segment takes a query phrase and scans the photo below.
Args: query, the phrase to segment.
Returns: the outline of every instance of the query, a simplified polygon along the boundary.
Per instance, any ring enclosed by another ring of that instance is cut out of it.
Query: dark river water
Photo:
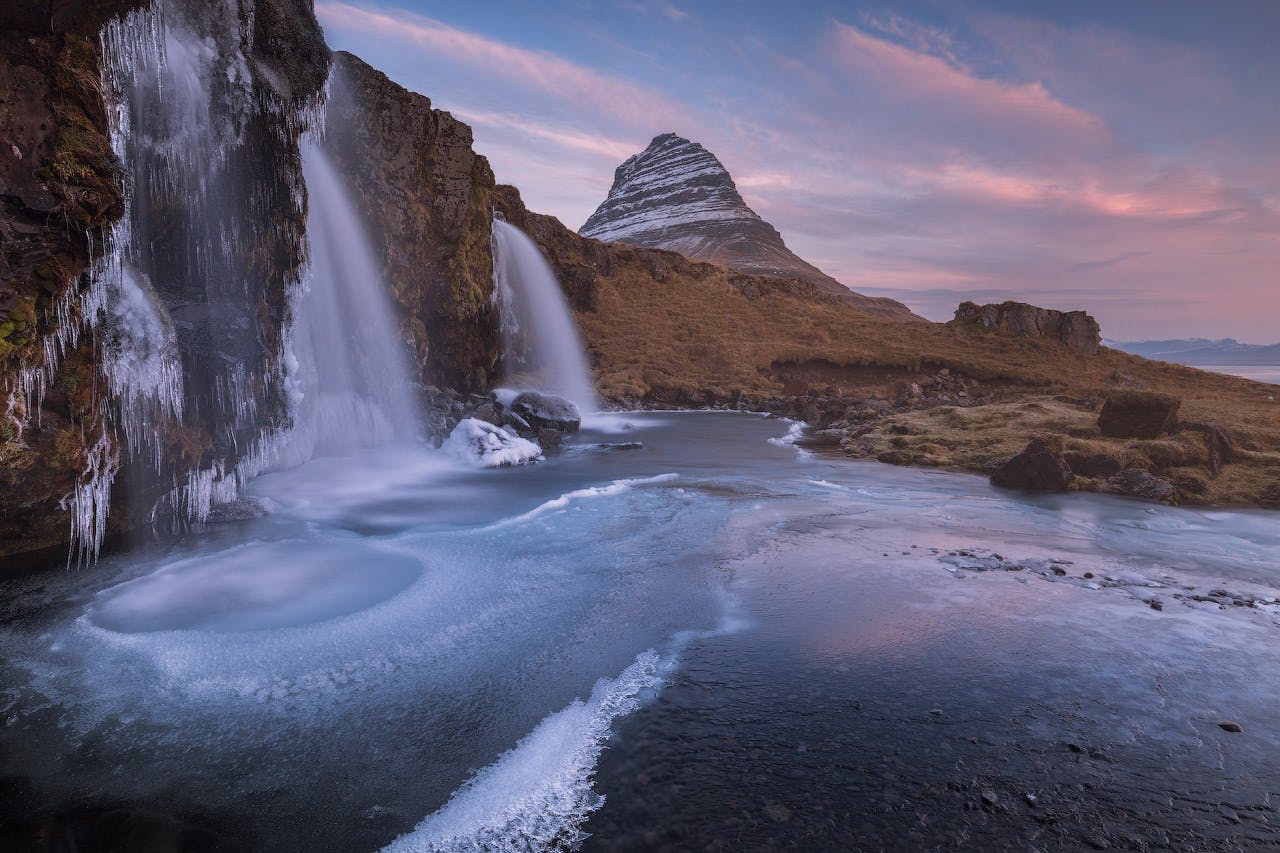
[[[116,556],[84,571],[55,570],[7,585],[0,616],[0,850],[776,850],[1280,849],[1280,766],[1280,513],[1173,509],[1089,495],[1030,497],[993,490],[980,478],[814,456],[788,443],[788,423],[751,415],[664,413],[603,417],[547,462],[513,469],[474,469],[413,447],[314,463],[256,480],[250,489],[267,514]]]

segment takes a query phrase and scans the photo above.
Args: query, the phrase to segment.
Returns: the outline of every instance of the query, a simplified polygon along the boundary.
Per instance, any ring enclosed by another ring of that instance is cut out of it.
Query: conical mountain
[[[668,249],[694,259],[711,262],[746,273],[802,279],[863,309],[895,317],[914,317],[904,305],[893,300],[869,297],[856,293],[791,252],[776,228],[757,214],[744,202],[730,174],[715,155],[699,144],[672,133],[656,136],[646,149],[626,160],[616,169],[613,185],[606,199],[579,230],[581,236],[644,247]]]

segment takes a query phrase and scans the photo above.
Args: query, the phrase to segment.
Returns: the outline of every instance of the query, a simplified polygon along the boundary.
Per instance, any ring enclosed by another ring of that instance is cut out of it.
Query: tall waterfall
[[[495,217],[493,226],[495,297],[499,303],[508,382],[536,384],[539,389],[560,395],[572,401],[585,413],[597,411],[600,407],[585,353],[566,299],[553,271],[536,244],[517,227]]]
[[[292,99],[273,72],[252,60],[254,0],[156,0],[108,23],[101,32],[102,78],[111,144],[124,169],[125,213],[109,234],[95,239],[88,288],[74,289],[50,310],[56,330],[45,340],[43,362],[20,371],[7,401],[11,420],[18,396],[39,419],[41,398],[57,374],[60,361],[87,330],[95,336],[108,394],[97,395],[94,414],[84,422],[85,466],[63,505],[70,513],[73,556],[93,560],[103,540],[115,482],[128,469],[127,496],[141,518],[203,521],[214,504],[233,498],[252,476],[311,458],[416,436],[418,420],[406,358],[367,240],[341,182],[318,147],[298,140],[317,136],[324,94]]]
[[[308,197],[307,235],[310,259],[304,290],[295,303],[291,349],[297,363],[293,378],[294,440],[308,452],[338,455],[355,448],[415,439],[421,432],[421,419],[410,374],[406,345],[401,341],[386,288],[361,221],[342,180],[317,141],[303,142],[303,167]]]

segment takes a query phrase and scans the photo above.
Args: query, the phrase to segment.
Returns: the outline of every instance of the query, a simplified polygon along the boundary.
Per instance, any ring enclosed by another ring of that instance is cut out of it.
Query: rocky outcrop
[[[904,305],[888,299],[867,297],[854,292],[793,253],[785,244],[779,232],[746,204],[726,168],[704,146],[669,132],[655,137],[647,148],[618,166],[609,195],[578,231],[584,236],[604,241],[676,251],[690,258],[707,261],[750,274],[800,279],[872,313],[901,318],[914,317]]]
[[[1073,349],[1086,354],[1097,354],[1101,344],[1100,326],[1093,317],[1082,311],[1064,312],[1023,303],[1008,301],[1000,304],[978,305],[972,302],[964,302],[959,306],[951,323],[958,326],[975,326],[985,330],[1036,338],[1047,338],[1056,340]]]
[[[406,90],[353,55],[340,52],[334,55],[334,77],[330,94],[326,143],[369,224],[383,270],[401,313],[405,339],[414,347],[419,374],[425,383],[470,391],[484,391],[496,380],[501,347],[494,307],[490,226],[494,178],[488,162],[472,150],[472,129],[446,112],[432,108],[430,99]]]
[[[1065,491],[1070,487],[1074,474],[1061,454],[1047,446],[1041,439],[1033,439],[1022,452],[1011,458],[993,473],[990,478],[993,485],[1005,488],[1036,491]]]
[[[1107,396],[1098,419],[1098,428],[1103,435],[1108,437],[1153,439],[1162,434],[1173,431],[1177,423],[1177,414],[1182,401],[1178,397],[1157,392],[1132,389],[1115,391]]]

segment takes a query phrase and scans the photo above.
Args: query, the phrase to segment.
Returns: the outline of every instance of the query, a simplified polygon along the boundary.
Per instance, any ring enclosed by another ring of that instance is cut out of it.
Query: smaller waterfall
[[[564,397],[575,403],[583,413],[595,412],[601,408],[581,341],[566,299],[553,271],[536,244],[517,227],[495,217],[493,224],[495,296],[500,306],[507,375],[513,380],[536,381],[539,389]]]

